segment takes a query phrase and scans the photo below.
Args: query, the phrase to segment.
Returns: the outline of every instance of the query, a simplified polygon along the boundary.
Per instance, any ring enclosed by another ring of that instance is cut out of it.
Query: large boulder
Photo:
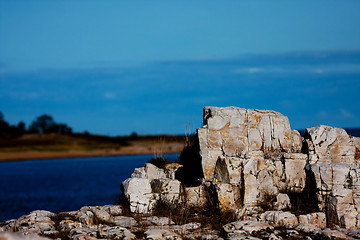
[[[355,226],[360,227],[360,223],[359,219],[360,215],[360,168],[353,164],[339,163],[314,163],[316,164],[311,164],[306,167],[307,173],[311,181],[310,184],[314,186],[316,190],[314,199],[316,199],[320,210],[326,212],[328,223],[342,226],[348,228]]]
[[[322,162],[325,163],[341,163],[356,164],[355,156],[355,152],[356,148],[354,143],[344,129],[321,125],[319,126],[306,129],[304,135],[307,145],[309,156],[310,163]]]
[[[151,185],[149,179],[145,178],[127,178],[122,184],[123,193],[127,198],[130,205],[130,211],[140,213],[148,213],[152,211],[155,205],[158,196],[152,192]]]
[[[275,111],[261,110],[255,110],[233,107],[227,107],[223,108],[217,107],[204,107],[204,126],[198,130],[198,135],[200,146],[200,152],[202,159],[202,164],[204,176],[206,180],[211,180],[213,176],[216,162],[219,156],[237,156],[244,151],[259,151],[270,152],[274,151],[297,152],[301,151],[302,143],[300,135],[296,130],[291,130],[289,122],[287,117]]]
[[[175,179],[175,171],[182,166],[179,164],[174,164],[174,163],[166,165],[164,169],[158,167],[150,163],[146,163],[144,167],[135,169],[130,178],[126,179],[121,185],[122,192],[127,199],[130,205],[130,211],[138,213],[150,213],[159,199],[170,202],[181,202],[183,199],[183,193],[184,191],[181,182]]]

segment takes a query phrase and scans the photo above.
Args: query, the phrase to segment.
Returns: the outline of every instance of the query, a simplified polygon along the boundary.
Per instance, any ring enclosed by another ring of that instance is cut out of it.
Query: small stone
[[[262,214],[261,214],[260,218],[262,221],[267,222],[276,227],[285,227],[290,228],[297,225],[298,223],[298,221],[297,217],[293,214],[289,212],[277,211],[268,211]]]
[[[306,233],[310,233],[314,234],[321,233],[321,229],[312,224],[298,224],[300,225],[296,226],[296,230],[302,232]]]
[[[318,228],[322,228],[320,229],[326,228],[326,217],[325,213],[319,212],[314,212],[316,213],[312,213],[304,215],[300,215],[299,218],[299,222],[302,224],[311,224],[317,227]]]
[[[80,211],[77,216],[78,220],[83,224],[89,226],[94,225],[94,215],[92,211]]]
[[[323,236],[328,238],[329,239],[347,239],[347,235],[342,232],[335,230],[328,229],[324,229],[322,232],[322,234]]]
[[[114,216],[118,216],[123,214],[123,207],[120,205],[104,205],[106,206],[101,206],[100,209],[106,211],[111,215]]]
[[[99,232],[100,230],[100,235],[102,238],[111,239],[122,239],[126,240],[135,239],[136,237],[135,235],[131,233],[128,229],[118,226],[111,226],[113,227],[107,226],[103,226],[105,227],[100,227]]]
[[[161,229],[157,228],[155,229],[150,229],[145,232],[145,234],[146,238],[144,239],[151,240],[159,240],[166,239],[173,240],[182,239],[181,236],[171,231],[165,229]]]
[[[175,223],[172,220],[166,217],[162,217],[152,216],[150,217],[146,217],[142,219],[143,223],[147,224],[148,225],[164,226],[167,225],[172,225]]]
[[[137,221],[132,217],[120,216],[116,216],[112,219],[112,223],[118,226],[120,226],[126,228],[131,227],[137,225]]]
[[[29,234],[25,235],[22,233],[7,232],[4,232],[0,233],[0,239],[3,240],[46,240],[49,238],[42,237],[36,234]]]
[[[267,223],[263,222],[255,221],[234,221],[236,222],[229,223],[225,225],[222,227],[223,231],[227,233],[229,235],[233,234],[237,232],[237,234],[239,230],[246,233],[251,234],[258,232],[271,230],[275,229],[272,226]]]

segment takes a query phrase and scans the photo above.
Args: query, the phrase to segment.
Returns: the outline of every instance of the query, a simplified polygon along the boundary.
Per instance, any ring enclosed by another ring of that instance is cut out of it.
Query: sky
[[[0,0],[0,110],[8,123],[15,124],[23,120],[28,127],[38,115],[47,114],[53,116],[56,122],[69,124],[76,132],[88,131],[92,133],[111,135],[127,135],[135,131],[139,134],[184,134],[189,127],[193,131],[202,126],[202,110],[204,106],[235,106],[245,108],[274,110],[288,116],[292,129],[302,129],[323,124],[338,127],[360,127],[360,1],[229,1],[93,1],[20,1]]]

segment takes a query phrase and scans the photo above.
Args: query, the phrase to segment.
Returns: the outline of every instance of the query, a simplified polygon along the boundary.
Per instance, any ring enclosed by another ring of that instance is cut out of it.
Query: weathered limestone
[[[319,209],[326,212],[329,221],[347,228],[355,226],[359,227],[360,225],[358,218],[360,211],[359,207],[360,205],[360,168],[355,165],[343,163],[333,163],[329,164],[325,163],[317,163],[306,166],[309,176],[312,176],[313,183],[316,187],[316,195],[319,207]]]
[[[232,107],[221,108],[215,107],[204,107],[204,126],[197,131],[199,152],[201,157],[202,173],[195,176],[204,176],[200,185],[186,185],[176,179],[176,171],[182,167],[178,164],[168,164],[162,170],[149,163],[142,168],[135,169],[131,179],[123,182],[124,192],[131,205],[131,211],[149,213],[156,202],[160,199],[175,203],[185,201],[188,206],[206,206],[206,201],[211,201],[219,206],[221,210],[230,210],[238,213],[239,218],[244,218],[269,209],[274,209],[279,211],[269,211],[261,215],[263,220],[277,226],[298,224],[298,219],[289,212],[280,211],[305,208],[309,205],[309,209],[317,211],[317,208],[324,213],[311,213],[299,216],[302,231],[325,228],[325,221],[328,226],[339,226],[347,228],[360,227],[360,171],[359,167],[360,149],[360,138],[350,137],[345,130],[322,125],[307,129],[302,140],[297,130],[291,130],[287,117],[273,111],[254,110]],[[291,195],[294,202],[298,197],[304,206],[298,208],[292,204],[290,200]]]
[[[274,111],[260,110],[254,110],[232,107],[221,108],[217,107],[204,107],[204,127],[198,130],[198,134],[200,146],[200,152],[202,159],[202,163],[205,180],[212,180],[217,159],[220,156],[237,157],[242,151],[262,151],[266,152],[273,151],[299,152],[302,145],[300,134],[296,130],[291,130],[288,119],[280,113]]]
[[[36,234],[29,234],[27,235],[19,233],[7,232],[0,233],[0,239],[3,240],[46,240],[49,238],[42,237]]]
[[[159,199],[172,202],[181,202],[182,198],[183,188],[180,181],[175,180],[175,171],[182,166],[179,164],[169,164],[163,170],[150,163],[146,163],[144,167],[135,169],[131,178],[126,179],[121,185],[123,192],[130,204],[130,208],[131,212],[144,213],[150,213]]]
[[[319,126],[306,129],[304,136],[308,148],[310,164],[311,163],[321,162],[326,163],[340,163],[357,164],[354,158],[355,154],[355,146],[353,142],[348,135],[344,129],[321,125]]]
[[[312,213],[304,215],[300,215],[299,218],[299,223],[305,225],[310,224],[322,229],[326,228],[326,217],[325,213],[321,212],[315,212],[317,213]]]
[[[147,213],[151,211],[154,207],[157,199],[157,195],[153,193],[149,179],[145,178],[129,178],[122,183],[123,191],[124,194],[127,198],[129,202],[130,206],[130,210],[133,212],[143,213]]]
[[[185,196],[187,205],[190,206],[197,206],[201,207],[202,206],[206,203],[207,199],[207,193],[206,186],[204,185],[199,185],[201,186],[193,187],[186,187],[184,191],[185,191]]]
[[[289,191],[299,192],[303,191],[305,187],[306,174],[305,173],[305,167],[307,163],[307,156],[306,154],[298,153],[285,153],[284,155],[285,171],[286,179],[288,183],[287,187]]]
[[[274,227],[273,227],[267,223],[256,221],[235,221],[237,222],[232,222],[227,224],[223,226],[223,231],[228,235],[232,236],[236,235],[239,236],[243,235],[245,236],[249,234],[250,232],[250,234],[263,231],[269,231],[274,230]]]
[[[289,212],[277,211],[266,211],[265,213],[261,214],[260,219],[261,221],[266,222],[276,227],[291,227],[295,226],[299,223],[297,217],[293,214]]]

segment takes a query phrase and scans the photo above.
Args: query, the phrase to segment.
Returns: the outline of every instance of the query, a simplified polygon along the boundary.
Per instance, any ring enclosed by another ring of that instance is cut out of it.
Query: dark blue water
[[[133,156],[119,156],[103,157],[81,158],[57,159],[4,162],[0,162],[0,222],[22,216],[34,210],[41,209],[57,212],[76,210],[86,205],[97,205],[116,204],[118,198],[121,193],[120,188],[120,183],[130,176],[135,167],[141,167],[153,157],[153,155],[135,155]],[[165,156],[172,160],[178,157],[176,153]]]

